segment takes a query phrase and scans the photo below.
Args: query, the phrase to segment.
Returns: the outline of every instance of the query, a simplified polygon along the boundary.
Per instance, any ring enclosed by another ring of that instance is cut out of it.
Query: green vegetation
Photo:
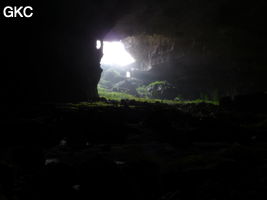
[[[167,81],[155,81],[151,83],[147,86],[150,87],[163,85],[169,85]]]
[[[113,83],[109,81],[102,79],[101,79],[99,83],[99,86],[103,88],[112,88],[113,87]]]
[[[152,82],[146,86],[144,85],[140,87],[136,88],[136,90],[141,97],[155,99],[174,99],[175,97],[176,90],[175,87],[168,82],[166,81],[155,81],[153,82]]]
[[[166,100],[158,99],[142,98],[136,97],[132,95],[124,93],[118,92],[112,92],[100,87],[98,87],[98,92],[100,97],[103,97],[109,100],[113,100],[118,101],[125,99],[138,101],[142,102],[153,103],[163,103],[170,104],[189,103],[209,103],[213,104],[218,105],[218,101],[214,101],[208,100],[198,99],[190,101],[174,100]]]
[[[213,101],[218,102],[219,100],[219,95],[218,90],[214,90],[210,95],[205,94],[201,94],[200,97],[202,99],[206,101]]]
[[[138,99],[138,98],[132,95],[126,93],[118,92],[108,91],[108,90],[104,88],[98,87],[98,92],[100,97],[103,97],[110,100],[115,100],[119,101],[123,99]]]
[[[85,102],[73,103],[61,104],[57,105],[57,108],[64,109],[62,110],[78,111],[82,109],[89,109],[91,107],[111,107],[115,105],[108,103],[100,101],[96,101],[98,102]]]
[[[147,87],[143,85],[143,86],[138,87],[136,90],[139,95],[144,98],[148,98],[148,94]]]
[[[204,102],[207,103],[218,104],[218,92],[216,91],[210,95],[201,95],[200,99],[198,99],[191,101],[185,100],[179,95],[179,91],[172,84],[167,81],[163,80],[159,81],[155,81],[144,85],[144,82],[138,79],[130,78],[132,79],[127,79],[121,75],[123,72],[117,69],[107,68],[102,74],[102,76],[98,86],[98,92],[100,97],[103,97],[109,100],[120,101],[125,99],[129,100],[133,100],[141,102],[156,103],[156,102],[169,104],[188,103],[200,103]]]
[[[106,69],[108,70],[104,70],[102,74],[101,81],[104,80],[111,82],[113,84],[114,84],[124,79],[124,77],[122,76],[120,71],[116,69]]]

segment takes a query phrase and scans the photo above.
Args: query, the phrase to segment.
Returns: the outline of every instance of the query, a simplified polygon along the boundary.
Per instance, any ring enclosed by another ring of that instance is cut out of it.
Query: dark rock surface
[[[267,101],[267,93],[256,93],[252,94],[245,94],[241,95],[231,96],[224,97],[220,99],[220,105],[221,105],[230,109],[245,111],[244,110],[250,111],[263,112],[263,113],[267,111],[266,109],[267,109],[265,105]]]
[[[0,80],[1,92],[0,97],[1,102],[26,101],[51,102],[87,101],[88,98],[93,99],[98,98],[97,85],[101,75],[100,60],[102,56],[101,50],[96,50],[96,40],[102,40],[107,31],[112,27],[116,20],[126,12],[129,5],[120,0],[88,1],[79,0],[75,1],[66,1],[60,0],[55,2],[51,0],[40,2],[30,0],[24,3],[32,6],[34,10],[34,14],[32,18],[5,18],[2,14],[0,15],[1,25],[0,41],[1,45],[0,53],[1,59],[1,76]],[[4,7],[10,5],[10,1],[3,0],[0,5],[2,10]],[[13,4],[17,6],[22,3],[14,1]]]
[[[218,0],[214,1],[208,0],[169,0],[167,1],[155,1],[137,2],[134,9],[118,20],[108,35],[116,35],[123,39],[127,49],[133,56],[136,60],[135,67],[140,70],[149,70],[156,78],[151,81],[162,80],[167,80],[173,82],[177,87],[181,87],[180,93],[186,98],[198,98],[201,93],[210,94],[217,89],[222,96],[259,91],[259,92],[266,91],[266,58],[263,53],[266,52],[266,22],[265,23],[267,3],[261,0],[252,1],[230,0]]]
[[[255,110],[233,110],[226,107],[202,103],[194,104],[169,105],[158,103],[153,104],[124,100],[120,102],[111,102],[103,99],[103,102],[93,103],[67,104],[47,104],[26,106],[18,108],[8,108],[8,113],[2,112],[0,143],[0,195],[2,199],[32,200],[63,199],[104,199],[108,198],[125,199],[211,199],[265,199],[267,194],[266,152],[267,136],[266,122],[267,116],[266,112]]]

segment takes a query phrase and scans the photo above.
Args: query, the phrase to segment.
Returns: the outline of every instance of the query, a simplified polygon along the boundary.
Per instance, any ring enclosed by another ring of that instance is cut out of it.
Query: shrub
[[[157,81],[149,84],[146,88],[148,93],[148,97],[150,98],[167,99],[174,99],[177,95],[177,91],[175,87],[173,85],[166,81]]]

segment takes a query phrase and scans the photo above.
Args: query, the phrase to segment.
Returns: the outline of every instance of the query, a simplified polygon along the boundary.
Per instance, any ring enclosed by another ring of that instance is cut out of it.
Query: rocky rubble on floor
[[[61,105],[54,104],[23,108],[23,111],[16,110],[9,113],[9,118],[1,121],[0,182],[0,197],[4,199],[33,200],[58,199],[104,199],[108,198],[125,199],[170,199],[174,200],[201,199],[264,199],[267,195],[267,130],[265,124],[267,113],[233,111],[220,106],[205,104],[192,104],[168,105],[159,103],[153,104],[131,101],[124,101],[108,106],[87,106]]]

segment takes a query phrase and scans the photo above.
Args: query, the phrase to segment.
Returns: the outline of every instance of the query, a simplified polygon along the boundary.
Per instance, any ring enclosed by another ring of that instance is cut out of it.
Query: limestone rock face
[[[152,67],[169,62],[171,59],[175,59],[177,58],[175,57],[179,55],[174,54],[175,42],[177,41],[173,38],[170,38],[163,35],[148,35],[140,34],[142,35],[138,35],[125,38],[122,42],[123,42],[127,51],[136,59],[135,68],[139,70],[146,71],[148,71],[152,69]]]
[[[162,2],[153,1],[147,1],[146,4],[136,3],[135,8],[125,16],[121,18],[106,36],[108,38],[112,35],[117,35],[124,43],[127,49],[133,56],[136,59],[135,68],[143,71],[150,71],[159,80],[167,80],[176,84],[186,96],[190,96],[195,93],[209,93],[217,90],[224,95],[240,93],[248,93],[252,91],[265,91],[267,84],[263,74],[267,75],[266,58],[263,54],[267,51],[267,44],[264,36],[266,32],[263,18],[267,18],[264,10],[267,6],[266,2],[258,0],[251,2],[223,0],[218,1],[202,0],[204,1],[170,0]]]

